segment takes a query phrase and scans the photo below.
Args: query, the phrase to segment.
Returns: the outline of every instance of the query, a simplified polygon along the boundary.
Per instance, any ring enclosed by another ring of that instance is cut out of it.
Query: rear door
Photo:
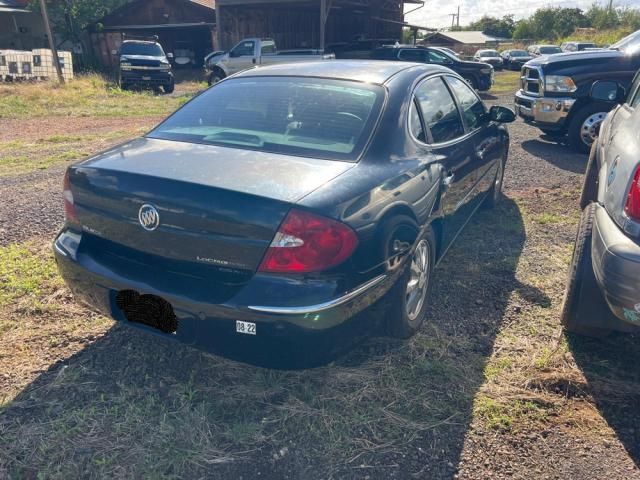
[[[481,100],[474,90],[469,87],[467,83],[454,76],[446,76],[446,81],[455,97],[461,112],[469,140],[473,147],[473,160],[476,171],[476,183],[471,194],[475,198],[474,203],[481,201],[490,189],[496,178],[498,163],[503,157],[503,145],[498,124],[488,121],[486,108]]]
[[[442,209],[444,216],[444,247],[446,248],[462,228],[473,211],[473,206],[469,203],[472,199],[469,195],[476,181],[473,154],[474,145],[472,139],[466,135],[465,128],[455,101],[442,76],[429,77],[419,85],[414,92],[426,129],[425,141],[429,144],[437,160],[442,164],[444,173],[443,184]]]

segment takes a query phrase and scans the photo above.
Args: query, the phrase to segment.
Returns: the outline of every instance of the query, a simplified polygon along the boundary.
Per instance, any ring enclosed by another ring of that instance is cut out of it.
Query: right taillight
[[[626,203],[625,208],[625,213],[631,218],[635,220],[640,221],[640,165],[636,170],[632,184],[628,194]]]
[[[269,273],[306,273],[322,271],[334,267],[348,259],[354,251],[358,244],[357,234],[348,226],[335,220],[295,209],[290,211],[277,232],[260,265],[259,271]]]
[[[79,221],[77,215],[75,207],[73,194],[70,187],[69,171],[68,169],[65,173],[63,184],[63,197],[64,201],[65,221],[68,224],[79,225]]]

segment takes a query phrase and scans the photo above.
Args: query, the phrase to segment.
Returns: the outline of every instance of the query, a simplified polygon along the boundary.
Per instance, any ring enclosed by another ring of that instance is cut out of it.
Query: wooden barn
[[[401,40],[404,23],[404,3],[422,4],[422,0],[216,0],[217,29],[218,43],[221,49],[228,49],[244,37],[270,37],[275,39],[278,47],[283,49],[304,48],[347,47],[355,42],[375,44]]]
[[[89,32],[93,52],[105,67],[114,67],[119,59],[111,53],[118,49],[124,38],[148,38],[157,35],[164,50],[192,60],[187,66],[201,67],[204,56],[212,51],[216,43],[214,0],[135,0],[117,9],[91,26]]]

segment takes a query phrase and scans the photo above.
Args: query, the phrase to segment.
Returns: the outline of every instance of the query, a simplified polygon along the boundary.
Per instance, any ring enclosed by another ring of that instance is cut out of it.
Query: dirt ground
[[[81,309],[42,258],[49,257],[48,246],[62,219],[60,185],[64,166],[0,178],[0,246],[9,264],[25,257],[34,262],[34,276],[46,279],[42,286],[0,308],[6,327],[0,321],[0,478],[195,478],[512,479],[640,479],[640,337],[619,334],[599,341],[563,335],[558,318],[578,216],[577,200],[587,159],[519,121],[511,126],[511,148],[502,203],[495,212],[482,211],[470,224],[437,271],[428,320],[422,332],[406,343],[371,337],[324,368],[292,372],[266,370],[203,353],[113,323]],[[33,140],[56,131],[58,120],[44,118],[39,126],[0,121],[5,140]],[[71,125],[92,134],[116,128],[115,119],[89,120],[73,119]],[[149,128],[158,118],[138,118],[125,128]],[[512,104],[512,96],[486,97],[488,103]]]

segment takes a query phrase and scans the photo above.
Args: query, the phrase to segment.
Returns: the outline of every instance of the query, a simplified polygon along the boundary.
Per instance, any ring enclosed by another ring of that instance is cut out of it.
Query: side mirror
[[[516,119],[516,115],[514,111],[509,108],[502,106],[491,106],[489,113],[489,118],[493,121],[501,123],[513,123]]]
[[[168,59],[172,59],[174,58],[174,54],[170,52],[166,54],[166,56]]]
[[[607,81],[596,81],[592,86],[590,94],[591,98],[597,100],[620,103],[624,102],[626,95],[626,90],[618,82],[605,80]]]

